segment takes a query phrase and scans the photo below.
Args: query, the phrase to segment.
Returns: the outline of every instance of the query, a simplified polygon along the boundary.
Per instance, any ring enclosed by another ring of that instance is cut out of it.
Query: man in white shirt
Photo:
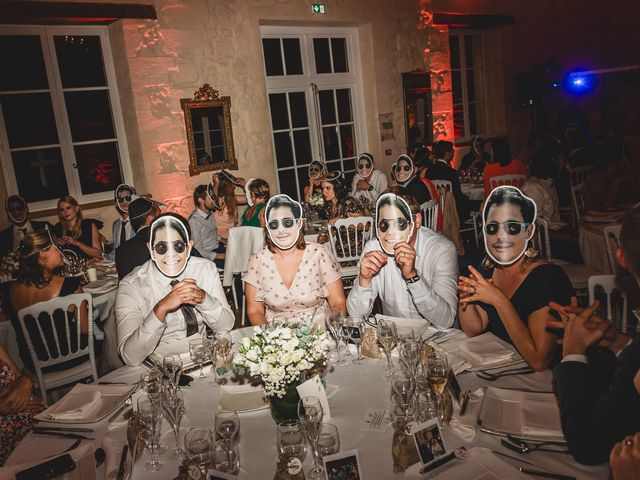
[[[11,225],[0,232],[0,255],[4,255],[12,251],[15,251],[25,235],[34,231],[47,229],[49,226],[48,222],[31,221],[28,206],[25,200],[21,197],[17,195],[10,195],[5,202],[5,209]]]
[[[132,196],[136,193],[134,188],[132,186],[125,184],[121,184],[115,189],[114,194],[115,205],[120,217],[112,224],[112,233],[113,251],[125,242],[134,236],[135,232],[132,227],[128,216],[129,205],[132,201]]]
[[[350,316],[370,315],[376,297],[380,296],[385,315],[409,318],[423,318],[438,328],[447,328],[453,326],[457,307],[457,279],[458,267],[455,247],[448,239],[426,228],[421,228],[422,220],[417,202],[400,187],[394,187],[379,198],[376,210],[376,221],[378,237],[369,241],[366,245],[359,263],[359,274],[347,299],[347,308]],[[396,207],[385,204],[385,198],[391,194],[404,200],[404,206],[396,201]],[[397,235],[393,239],[388,235]]]
[[[215,262],[216,266],[223,268],[224,264],[224,248],[220,244],[215,220],[213,214],[215,207],[211,198],[207,193],[207,185],[199,185],[194,191],[193,197],[195,209],[191,214],[188,219],[192,234],[194,245],[197,250],[203,257]]]
[[[151,226],[149,247],[151,259],[125,277],[119,284],[115,307],[118,338],[118,352],[127,365],[138,365],[160,345],[171,343],[202,331],[204,322],[214,330],[232,329],[234,322],[234,316],[226,300],[215,265],[207,259],[189,256],[194,242],[190,239],[189,225],[184,218],[176,214],[168,213],[157,218]]]

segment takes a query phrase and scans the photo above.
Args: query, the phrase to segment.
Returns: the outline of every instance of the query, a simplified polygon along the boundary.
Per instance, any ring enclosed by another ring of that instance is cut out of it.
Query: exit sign
[[[315,14],[324,14],[326,13],[326,9],[324,4],[312,4],[312,12]]]

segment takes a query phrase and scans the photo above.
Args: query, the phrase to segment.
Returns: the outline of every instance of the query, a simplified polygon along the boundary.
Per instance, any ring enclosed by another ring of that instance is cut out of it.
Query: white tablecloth
[[[603,230],[606,224],[584,222],[579,226],[578,237],[580,252],[582,256],[584,264],[594,268],[603,274],[612,274],[611,267],[608,258]]]
[[[481,184],[461,183],[461,189],[463,194],[467,196],[470,200],[477,201],[482,201],[484,198],[484,189]]]
[[[360,432],[360,424],[368,408],[389,408],[390,382],[383,379],[385,360],[371,360],[364,366],[349,365],[332,369],[328,373],[327,384],[340,386],[330,397],[331,422],[338,426],[342,451],[358,448],[362,468],[362,478],[371,480],[401,478],[403,474],[393,474],[391,451],[392,429],[382,433]],[[240,413],[240,441],[241,479],[272,479],[275,473],[276,451],[276,425],[268,409],[247,413]],[[212,427],[219,388],[212,384],[209,377],[206,381],[194,380],[191,386],[183,388],[187,413],[182,423],[182,438],[190,426]],[[579,466],[569,455],[540,452],[534,452],[520,457],[542,469],[574,476],[580,479],[608,479],[608,466]],[[488,384],[497,387],[551,391],[551,371],[527,375],[506,377],[490,383],[481,380],[472,373],[461,374],[458,378],[463,389],[474,389]],[[66,439],[35,437],[29,434],[10,456],[6,465],[15,465],[37,456],[41,457],[62,451],[72,443]],[[518,458],[517,454],[501,446],[499,438],[479,431],[473,442],[465,443],[450,428],[444,433],[449,449],[465,444],[468,448],[479,446],[502,451]],[[165,467],[159,472],[149,473],[144,470],[144,458],[136,464],[133,479],[173,479],[177,474],[177,462],[164,453]],[[123,367],[103,377],[105,380],[135,383],[143,371],[142,367]],[[100,446],[107,432],[106,421],[95,425],[95,447]],[[170,426],[166,424],[162,434],[166,444],[171,447],[174,441]],[[98,472],[98,479],[103,479],[105,474],[103,466]],[[111,432],[108,436],[125,435],[123,431]],[[310,465],[311,456],[307,455],[306,464]],[[506,460],[517,467],[524,465]],[[240,331],[234,331],[234,337],[241,335]]]

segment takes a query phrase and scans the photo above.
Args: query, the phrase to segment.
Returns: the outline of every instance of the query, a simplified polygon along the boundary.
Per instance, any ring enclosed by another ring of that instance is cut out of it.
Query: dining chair
[[[358,262],[365,244],[371,237],[374,230],[373,218],[369,216],[364,216],[360,217],[353,217],[337,220],[334,225],[329,225],[329,241],[332,252],[340,264],[343,279],[350,278],[355,278],[358,274]],[[344,287],[347,289],[351,287]]]
[[[440,199],[439,200],[440,207],[440,211],[444,213],[445,209],[445,205],[446,193],[447,191],[452,193],[452,182],[448,180],[440,179],[433,179],[432,181],[438,191]]]
[[[439,205],[437,200],[432,199],[420,205],[420,209],[422,217],[422,225],[430,229],[435,232],[437,231],[438,218],[439,212]]]
[[[628,301],[626,293],[616,286],[616,275],[595,275],[590,277],[588,281],[589,303],[592,304],[596,298],[596,287],[601,287],[604,292],[606,299],[606,318],[620,331],[627,334],[632,334],[636,332],[629,332],[628,315]],[[613,308],[614,304],[613,299],[613,294],[617,289],[621,297],[622,309],[617,308],[614,314]]]
[[[503,175],[497,176],[490,178],[490,186],[492,190],[499,186],[506,186],[504,185],[513,186],[519,188],[523,186],[526,180],[526,176],[521,174],[510,174],[508,175]]]
[[[92,377],[95,382],[98,377],[95,359],[93,336],[93,319],[92,296],[87,293],[59,297],[23,308],[18,313],[18,318],[34,368],[42,398],[46,400],[48,391]],[[80,314],[84,305],[87,310],[88,326],[86,346],[82,346],[81,341]],[[59,366],[85,357],[85,361],[66,368],[53,371],[52,367]],[[37,353],[34,344],[34,340],[41,348],[41,352]]]
[[[617,273],[620,268],[615,257],[615,253],[620,244],[621,224],[616,225],[608,225],[603,228],[603,233],[607,255],[612,273]]]
[[[571,226],[574,228],[579,225],[580,218],[584,210],[584,204],[582,196],[582,189],[584,185],[590,177],[593,172],[593,166],[585,165],[586,166],[574,167],[566,167],[569,174],[570,185],[571,193],[572,209]]]

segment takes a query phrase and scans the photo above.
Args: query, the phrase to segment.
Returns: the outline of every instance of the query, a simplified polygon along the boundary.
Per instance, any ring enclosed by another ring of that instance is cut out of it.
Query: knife
[[[37,426],[33,428],[33,432],[43,431],[66,432],[76,432],[93,433],[94,430],[90,428],[61,427],[53,426]]]
[[[526,474],[531,475],[547,478],[550,478],[558,480],[576,480],[576,477],[549,472],[519,468],[519,471]]]
[[[33,432],[33,435],[39,437],[45,437],[66,438],[86,440],[96,440],[92,437],[89,437],[82,435],[74,433],[64,433],[52,431],[40,431],[36,432]]]
[[[533,466],[533,467],[537,467],[539,466],[533,463],[507,454],[496,450],[492,450],[493,453],[522,463]]]
[[[120,457],[119,467],[116,476],[116,480],[123,480],[124,478],[126,466],[126,460],[128,452],[128,445],[125,444],[122,449],[121,458]]]

